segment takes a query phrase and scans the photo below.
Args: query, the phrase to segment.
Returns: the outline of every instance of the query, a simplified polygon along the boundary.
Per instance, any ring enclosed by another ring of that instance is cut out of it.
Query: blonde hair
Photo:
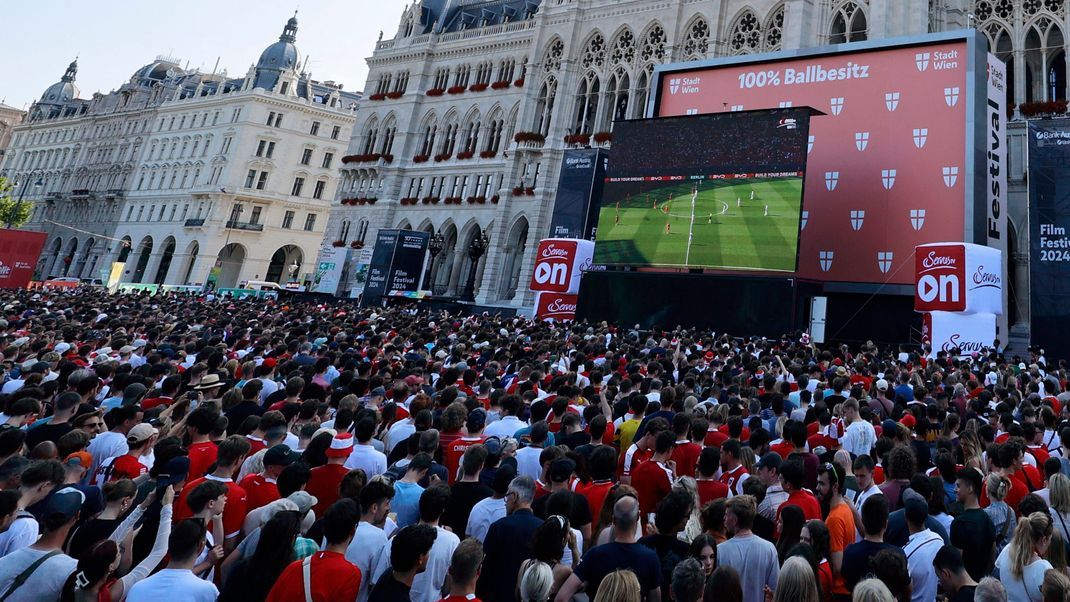
[[[553,571],[546,562],[536,561],[528,565],[521,578],[519,585],[520,598],[522,602],[548,602],[553,582]]]
[[[1053,568],[1045,572],[1041,590],[1042,595],[1045,602],[1053,601],[1064,602],[1070,599],[1070,578],[1061,569]]]
[[[1052,539],[1047,552],[1046,558],[1053,568],[1065,571],[1068,565],[1067,553],[1065,541],[1059,529],[1053,529],[1052,534]]]
[[[1010,487],[1010,481],[1005,477],[991,473],[988,478],[986,485],[988,496],[993,500],[1003,502]]]
[[[757,459],[754,450],[748,446],[748,447],[740,447],[740,463],[745,467],[748,472],[754,472],[755,466]]]
[[[852,602],[896,602],[896,601],[889,589],[883,582],[875,578],[869,578],[858,583],[853,590],[852,598]]]
[[[1062,514],[1070,514],[1070,478],[1060,473],[1058,473],[1050,477],[1048,485],[1050,493],[1050,497],[1051,507]]]
[[[605,576],[599,586],[594,602],[641,602],[641,588],[635,573],[629,570],[622,569],[613,572]]]
[[[780,571],[774,596],[774,602],[821,602],[817,587],[817,579],[808,561],[798,556],[794,556],[787,559]]]
[[[1051,536],[1053,529],[1052,521],[1049,514],[1041,512],[1035,512],[1026,517],[1019,518],[1013,539],[1009,545],[1009,553],[1011,560],[1011,572],[1015,579],[1022,580],[1024,573],[1024,568],[1032,562],[1037,543],[1044,537]]]

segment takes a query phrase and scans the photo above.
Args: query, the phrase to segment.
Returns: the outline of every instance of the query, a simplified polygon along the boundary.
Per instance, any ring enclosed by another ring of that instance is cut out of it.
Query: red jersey
[[[1022,499],[1030,493],[1020,473],[1015,473],[1010,479],[1011,485],[1004,498],[1004,502],[1018,515],[1018,506]],[[980,498],[979,503],[982,508],[986,507],[991,503],[987,491],[987,479],[982,489],[982,494]]]
[[[619,466],[619,473],[621,477],[630,477],[638,466],[652,458],[653,454],[653,450],[640,450],[637,445],[633,443],[624,454],[620,455]]]
[[[481,436],[473,437],[461,437],[444,446],[443,457],[443,464],[447,470],[448,478],[448,484],[452,485],[459,479],[458,474],[462,458],[467,449],[470,447],[483,442],[485,438]]]
[[[823,520],[820,504],[813,494],[804,490],[799,490],[791,493],[787,499],[780,506],[777,511],[777,521],[779,521],[780,512],[786,505],[796,505],[803,511],[804,517],[808,520]]]
[[[317,517],[322,517],[328,508],[340,498],[339,487],[342,479],[350,471],[340,464],[328,464],[311,469],[311,475],[305,489],[310,494],[317,498],[317,504],[312,508]]]
[[[575,492],[587,499],[591,514],[592,519],[597,522],[604,501],[610,490],[616,484],[611,480],[606,480],[602,481],[593,481],[587,484],[580,482],[576,485]]]
[[[344,555],[327,551],[321,551],[304,560],[300,560],[290,563],[278,578],[266,598],[266,602],[287,602],[310,599],[316,602],[329,602],[335,600],[356,600],[362,579],[361,570],[348,561]],[[310,563],[310,595],[306,599],[303,571],[303,565],[306,561]]]
[[[883,467],[880,465],[875,465],[873,472],[873,480],[874,484],[879,485],[883,484],[885,481],[885,476]]]
[[[740,437],[740,441],[748,441],[750,436],[750,431],[747,426],[743,426]],[[728,425],[724,424],[718,428],[719,432],[727,435],[729,434]]]
[[[708,430],[703,444],[708,447],[720,447],[728,438],[727,433],[723,433],[718,430]]]
[[[671,458],[676,463],[676,472],[678,476],[685,476],[694,477],[697,462],[703,447],[698,444],[687,440],[682,441],[678,441],[676,446],[672,453]]]
[[[193,513],[186,501],[189,493],[199,485],[209,479],[223,483],[227,487],[226,502],[223,513],[223,522],[225,537],[229,538],[237,536],[240,532],[243,523],[247,513],[247,495],[244,489],[229,479],[223,479],[209,475],[187,482],[174,506],[174,521],[178,521],[193,517]]]
[[[770,446],[771,451],[775,452],[786,460],[789,455],[794,451],[794,445],[790,442],[786,440],[781,440],[780,442]]]
[[[1036,461],[1038,467],[1042,467],[1050,455],[1044,444],[1036,446],[1027,446],[1027,451],[1032,454]]]
[[[726,485],[732,495],[740,495],[743,493],[742,488],[742,483],[749,477],[749,473],[745,467],[741,464],[734,469],[722,472],[720,482]]]
[[[188,473],[187,482],[204,477],[212,465],[216,463],[218,449],[215,443],[210,441],[192,444],[188,447],[190,464]]]
[[[251,511],[268,504],[280,498],[280,496],[277,486],[276,481],[268,478],[260,474],[250,474],[240,481],[239,486],[247,493],[247,511]]]
[[[641,515],[645,523],[647,514],[655,512],[658,502],[670,493],[672,488],[672,475],[670,470],[659,461],[648,461],[635,468],[632,477],[632,486],[637,490]]]
[[[251,456],[262,450],[266,448],[266,442],[261,438],[257,438],[250,435],[246,435],[246,439],[250,444],[250,450],[247,456]]]
[[[729,494],[728,486],[717,480],[711,480],[701,479],[697,481],[697,488],[699,495],[700,503],[703,507],[710,502],[723,498],[727,498]]]

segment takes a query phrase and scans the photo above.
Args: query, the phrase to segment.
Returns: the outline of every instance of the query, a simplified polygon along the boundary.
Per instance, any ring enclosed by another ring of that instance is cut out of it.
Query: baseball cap
[[[469,432],[475,432],[481,430],[485,425],[487,416],[486,411],[481,408],[477,408],[470,412],[466,420],[466,427]]]
[[[266,358],[261,364],[269,368],[273,368],[277,366],[277,360],[274,358]]]
[[[58,515],[63,517],[65,521],[69,521],[77,515],[85,500],[85,495],[80,491],[72,487],[65,487],[55,492],[46,500],[44,510],[42,514],[46,517],[50,517]]]
[[[330,458],[347,457],[353,451],[354,439],[352,433],[340,433],[333,438],[329,447],[326,451],[326,456]]]
[[[404,378],[404,382],[409,386],[417,386],[423,384],[424,380],[421,376],[415,375],[410,375]]]
[[[187,479],[190,465],[190,461],[188,456],[179,456],[169,459],[157,479],[157,489],[184,482]]]
[[[775,452],[768,453],[759,460],[757,464],[757,468],[774,469],[778,472],[783,462],[782,456]]]
[[[289,466],[295,461],[294,455],[289,447],[284,444],[278,444],[268,449],[265,453],[263,460],[264,465]]]
[[[72,346],[68,343],[64,342],[60,342],[55,345],[53,349],[55,352],[61,355],[65,353],[70,350]]]
[[[127,436],[127,443],[140,443],[159,433],[158,429],[146,423],[141,423],[134,426],[129,432]],[[131,387],[127,387],[128,391]]]
[[[371,396],[386,397],[387,393],[385,388],[380,386],[381,387],[377,387],[371,391]]]
[[[879,379],[876,383],[876,388],[879,390],[885,391],[889,389],[889,384],[887,380],[883,379]]]
[[[80,466],[87,469],[92,465],[92,457],[90,453],[86,451],[78,451],[70,454],[65,458],[64,463],[67,466]]]
[[[916,423],[914,416],[910,414],[906,414],[899,420],[903,425],[908,427],[909,429],[913,429]]]
[[[502,444],[501,439],[495,436],[490,436],[483,443],[489,456],[496,456],[500,454],[502,449]]]
[[[303,490],[299,490],[289,495],[286,499],[287,499],[295,503],[298,507],[298,511],[303,515],[307,513],[314,506],[318,503],[318,499],[314,496]]]
[[[146,386],[140,383],[131,383],[123,390],[122,405],[125,406],[132,405],[136,403],[143,397],[147,390]]]

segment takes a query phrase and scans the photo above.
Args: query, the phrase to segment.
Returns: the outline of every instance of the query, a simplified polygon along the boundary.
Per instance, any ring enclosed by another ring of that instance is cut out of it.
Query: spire
[[[279,39],[280,42],[294,43],[296,38],[297,28],[298,24],[297,17],[297,11],[295,10],[294,16],[289,19]]]
[[[65,73],[61,79],[61,81],[66,82],[74,82],[76,78],[77,70],[77,56],[69,65]]]

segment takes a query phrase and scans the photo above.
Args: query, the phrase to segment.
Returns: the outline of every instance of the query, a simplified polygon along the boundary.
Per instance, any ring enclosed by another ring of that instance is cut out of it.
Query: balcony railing
[[[46,193],[45,198],[46,201],[57,201],[62,200],[63,194],[59,192]]]
[[[71,198],[74,200],[82,200],[87,199],[93,196],[93,192],[88,189],[75,189],[71,191]]]
[[[226,223],[226,227],[232,229],[244,230],[247,231],[262,232],[264,228],[263,224],[244,222],[240,222],[233,220],[231,220]]]
[[[202,227],[205,223],[205,218],[192,218],[190,219],[186,219],[184,223],[184,227],[190,228],[197,227]]]
[[[108,189],[104,194],[105,198],[109,199],[122,198],[125,192],[121,189]]]

